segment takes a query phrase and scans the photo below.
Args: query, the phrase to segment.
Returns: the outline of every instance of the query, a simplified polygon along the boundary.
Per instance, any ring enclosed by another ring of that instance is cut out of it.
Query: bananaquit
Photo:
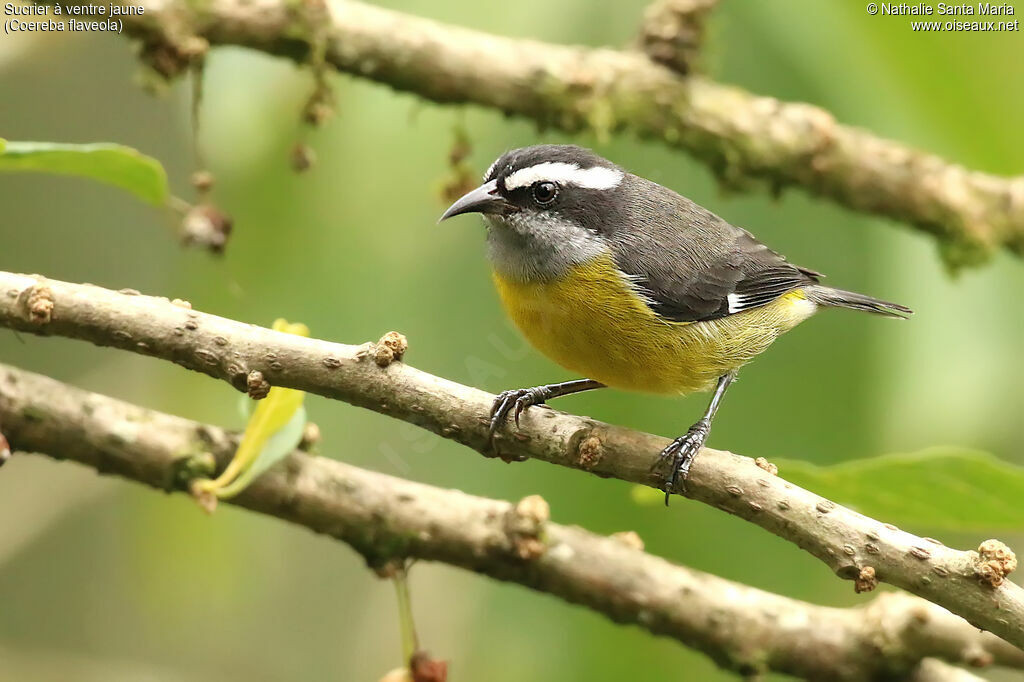
[[[517,424],[522,410],[556,397],[604,387],[677,395],[713,390],[713,396],[703,417],[662,451],[658,462],[668,466],[663,488],[667,498],[685,478],[692,460],[707,439],[715,413],[737,370],[822,306],[850,308],[891,317],[906,317],[913,312],[904,306],[819,284],[821,274],[792,264],[748,233],[665,187],[632,174],[587,149],[565,145],[541,145],[509,151],[492,164],[481,185],[453,203],[440,220],[471,212],[483,214],[487,225],[487,246],[495,283],[505,309],[531,344],[562,366],[590,378],[502,392],[491,410],[491,439],[512,412]]]

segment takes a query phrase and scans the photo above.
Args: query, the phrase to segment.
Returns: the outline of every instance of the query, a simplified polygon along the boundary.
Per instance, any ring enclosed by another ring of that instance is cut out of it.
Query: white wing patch
[[[610,189],[618,185],[623,178],[623,172],[616,169],[598,166],[582,169],[575,163],[555,162],[545,162],[513,172],[504,179],[506,191],[529,186],[538,181],[549,181],[565,185],[568,184],[589,189],[603,190]]]
[[[777,301],[787,294],[783,294],[773,299],[767,301],[763,299],[759,300],[755,299],[752,300],[750,296],[734,293],[727,294],[728,312],[731,314],[748,310],[765,305],[773,301]],[[798,314],[800,320],[804,319],[814,312],[817,308],[816,304],[804,298],[791,299],[791,305],[799,309]]]

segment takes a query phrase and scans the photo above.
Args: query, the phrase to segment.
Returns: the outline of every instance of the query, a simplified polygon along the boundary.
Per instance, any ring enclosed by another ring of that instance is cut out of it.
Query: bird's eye
[[[556,197],[559,189],[555,183],[548,181],[542,181],[533,184],[532,189],[533,199],[540,205],[546,205],[551,203]]]

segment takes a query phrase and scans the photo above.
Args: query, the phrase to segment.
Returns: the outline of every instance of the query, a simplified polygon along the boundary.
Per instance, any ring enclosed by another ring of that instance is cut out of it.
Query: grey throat
[[[503,277],[517,281],[548,281],[562,276],[572,267],[608,252],[608,247],[602,239],[586,228],[555,214],[530,211],[522,211],[504,216],[489,215],[484,217],[487,225],[487,253],[493,268]]]

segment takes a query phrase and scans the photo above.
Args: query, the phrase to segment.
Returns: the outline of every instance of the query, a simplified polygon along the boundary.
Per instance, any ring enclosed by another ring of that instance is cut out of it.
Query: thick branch
[[[244,392],[248,373],[258,370],[269,383],[346,401],[414,424],[488,454],[487,419],[493,395],[428,374],[398,361],[381,367],[371,360],[372,345],[350,346],[285,334],[195,311],[159,298],[0,272],[0,325],[37,334],[55,334],[162,358],[226,381]],[[687,496],[748,520],[812,553],[842,578],[857,579],[865,567],[873,567],[877,579],[913,592],[966,618],[970,622],[1024,648],[1024,589],[991,573],[993,566],[976,552],[951,549],[851,511],[766,472],[748,458],[706,447],[695,460],[687,484]],[[667,439],[543,408],[526,410],[519,428],[498,444],[505,455],[530,457],[627,481],[658,486],[652,466]]]
[[[774,190],[794,185],[854,209],[901,220],[937,237],[951,265],[981,262],[1002,246],[1024,255],[1024,177],[1006,178],[974,171],[863,130],[838,124],[829,112],[803,103],[788,103],[696,77],[684,77],[637,52],[562,46],[496,36],[427,20],[349,0],[328,3],[325,14],[315,20],[327,36],[327,60],[340,71],[377,81],[440,103],[474,103],[573,132],[592,128],[601,134],[624,129],[687,150],[732,184],[745,179],[765,180]],[[196,35],[213,44],[234,44],[304,60],[311,39],[304,35],[300,4],[281,0],[160,0],[147,3],[145,15],[124,18],[129,31],[144,40],[148,53],[164,65],[177,59],[183,64],[194,54]]]
[[[865,607],[850,609],[821,607],[775,595],[672,564],[641,551],[630,543],[546,521],[544,504],[534,497],[515,505],[410,482],[327,459],[296,453],[262,477],[237,500],[247,508],[293,522],[348,542],[373,565],[409,558],[440,561],[547,592],[593,609],[618,622],[634,624],[702,650],[723,666],[746,673],[770,669],[818,680],[866,680],[913,671],[924,657],[939,657],[959,663],[1024,667],[1024,653],[989,633],[982,633],[942,608],[900,593],[883,594]],[[233,452],[235,437],[222,429],[151,411],[0,364],[0,412],[15,448],[75,461],[165,490],[181,490],[207,452],[223,465]]]

